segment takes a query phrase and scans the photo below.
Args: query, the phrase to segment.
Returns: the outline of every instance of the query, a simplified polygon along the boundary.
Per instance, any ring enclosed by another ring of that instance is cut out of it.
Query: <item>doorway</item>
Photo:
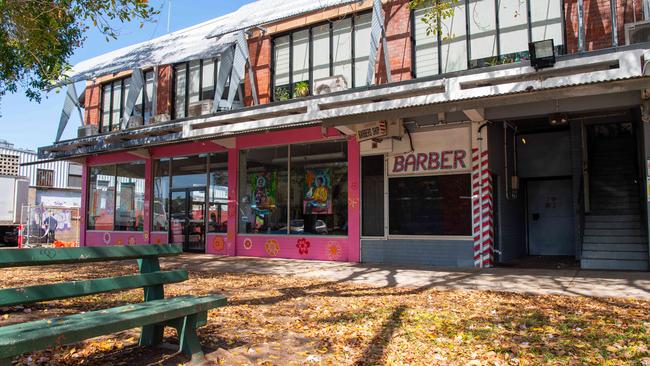
[[[191,187],[193,188],[172,189],[170,192],[170,224],[169,242],[175,244],[182,244],[184,251],[205,253],[205,242],[206,226],[205,221],[206,199],[206,191],[205,187]]]
[[[574,219],[572,205],[572,179],[550,179],[548,180],[531,180],[526,183],[527,191],[528,234],[529,256],[575,256],[574,231]]]

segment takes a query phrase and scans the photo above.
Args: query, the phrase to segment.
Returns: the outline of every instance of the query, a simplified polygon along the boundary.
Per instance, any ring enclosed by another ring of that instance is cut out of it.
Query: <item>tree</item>
[[[12,93],[17,91],[19,86],[24,87],[27,98],[40,102],[42,92],[52,86],[53,82],[62,79],[66,70],[70,68],[68,61],[73,52],[84,43],[86,31],[93,27],[99,30],[108,40],[117,38],[119,31],[112,25],[116,21],[123,22],[140,21],[141,28],[147,21],[152,21],[159,11],[148,4],[148,0],[0,0],[0,98],[8,92]]]
[[[427,24],[427,35],[441,35],[445,38],[450,38],[453,36],[449,32],[449,30],[442,30],[443,25],[442,20],[452,17],[454,13],[455,6],[458,4],[459,0],[410,0],[409,5],[410,9],[423,8],[427,9],[424,14],[419,20]]]

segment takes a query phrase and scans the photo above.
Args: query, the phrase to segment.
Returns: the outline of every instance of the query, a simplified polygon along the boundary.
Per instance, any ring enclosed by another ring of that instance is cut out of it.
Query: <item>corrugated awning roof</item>
[[[279,0],[260,0],[243,6],[236,11],[220,18],[208,35],[209,38],[217,37],[234,32],[278,21],[292,17],[322,9],[355,3],[361,3],[363,0],[295,0],[291,1]]]

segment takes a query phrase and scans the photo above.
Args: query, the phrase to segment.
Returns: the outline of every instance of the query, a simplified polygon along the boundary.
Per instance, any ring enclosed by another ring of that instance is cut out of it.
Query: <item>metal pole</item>
[[[618,45],[617,21],[617,1],[615,0],[610,0],[610,4],[611,26],[611,31],[612,47],[617,47]]]

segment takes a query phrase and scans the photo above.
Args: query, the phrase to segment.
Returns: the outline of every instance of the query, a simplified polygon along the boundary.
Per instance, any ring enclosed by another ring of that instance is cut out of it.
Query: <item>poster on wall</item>
[[[331,173],[330,169],[317,169],[307,168],[305,172],[305,181],[303,203],[304,214],[332,214],[331,183]]]
[[[249,175],[249,179],[250,183],[253,188],[252,197],[252,207],[258,215],[265,215],[275,208],[276,203],[277,185],[277,172],[257,172]]]

